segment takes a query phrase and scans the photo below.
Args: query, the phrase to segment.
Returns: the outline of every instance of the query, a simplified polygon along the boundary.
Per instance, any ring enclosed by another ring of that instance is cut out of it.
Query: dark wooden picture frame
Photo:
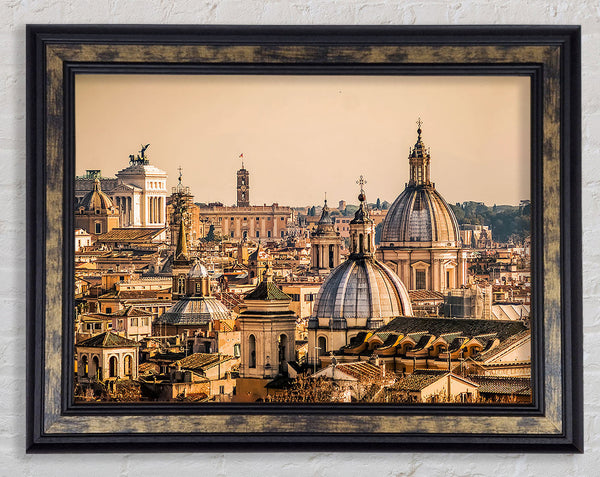
[[[123,26],[52,26],[32,25],[27,27],[27,247],[28,253],[27,276],[27,452],[233,450],[323,450],[387,450],[583,452],[580,155],[580,28],[575,26],[336,27]],[[156,403],[82,405],[73,400],[73,276],[74,250],[72,206],[74,197],[74,79],[76,74],[204,74],[518,75],[531,77],[532,317],[532,366],[533,402],[529,405],[360,405],[226,404],[197,405]]]

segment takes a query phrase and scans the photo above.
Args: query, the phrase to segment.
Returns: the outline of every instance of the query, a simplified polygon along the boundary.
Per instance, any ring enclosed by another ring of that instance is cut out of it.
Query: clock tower
[[[237,171],[237,207],[250,207],[249,196],[249,172],[245,168],[242,161],[242,166],[240,170]]]

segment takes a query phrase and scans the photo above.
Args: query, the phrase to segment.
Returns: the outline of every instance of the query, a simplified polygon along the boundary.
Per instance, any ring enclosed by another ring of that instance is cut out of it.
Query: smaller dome
[[[335,220],[330,214],[330,210],[327,205],[327,201],[325,199],[324,205],[322,209],[322,213],[317,225],[330,225],[335,224]]]
[[[83,207],[87,211],[93,211],[97,210],[106,211],[114,211],[114,206],[111,200],[101,189],[100,181],[97,177],[94,182],[94,186],[92,190],[85,195],[80,202],[79,207]]]
[[[191,278],[205,278],[209,277],[209,274],[207,268],[198,260],[196,260],[194,264],[191,268],[188,273],[188,277]]]
[[[178,325],[182,324],[197,325],[205,324],[216,320],[227,319],[231,319],[231,313],[224,304],[214,297],[210,296],[205,296],[201,297],[186,297],[180,300],[158,318],[155,323],[161,323]]]
[[[316,228],[311,235],[312,237],[325,236],[338,236],[339,234],[335,229],[335,218],[331,216],[330,211],[327,205],[327,201],[325,200],[321,216],[319,220],[316,224]]]

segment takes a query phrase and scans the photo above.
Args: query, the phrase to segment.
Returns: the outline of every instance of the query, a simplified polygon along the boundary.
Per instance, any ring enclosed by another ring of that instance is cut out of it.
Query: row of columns
[[[132,198],[125,196],[117,196],[113,199],[115,199],[116,204],[119,209],[120,217],[120,226],[124,227],[132,225]]]
[[[339,244],[325,243],[321,244],[313,242],[311,246],[311,267],[319,269],[335,268],[340,262],[340,248]]]
[[[234,217],[233,222],[230,217],[223,217],[222,230],[224,235],[228,235],[233,232],[233,238],[242,238],[243,231],[247,231],[249,239],[256,238],[256,232],[259,231],[259,238],[279,238],[278,217],[273,216],[271,221],[267,221],[265,217],[260,217],[258,221],[256,219],[256,217],[249,217],[249,220],[244,221],[242,217]],[[271,230],[268,231],[267,224],[272,224]],[[259,226],[256,225],[257,221]]]
[[[164,204],[163,197],[149,197],[148,201],[149,205],[148,222],[156,224],[164,222],[164,210],[163,212]]]

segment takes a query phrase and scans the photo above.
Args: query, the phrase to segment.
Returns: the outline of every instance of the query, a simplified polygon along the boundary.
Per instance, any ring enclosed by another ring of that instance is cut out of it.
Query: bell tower
[[[242,160],[242,167],[237,172],[237,207],[250,207],[249,194],[249,172],[245,168]]]
[[[330,211],[327,205],[327,200],[325,200],[320,220],[317,223],[316,230],[312,233],[310,238],[311,248],[311,262],[310,266],[312,271],[319,274],[326,275],[340,264],[340,254],[341,244],[340,233],[335,230],[335,219],[330,215]]]

